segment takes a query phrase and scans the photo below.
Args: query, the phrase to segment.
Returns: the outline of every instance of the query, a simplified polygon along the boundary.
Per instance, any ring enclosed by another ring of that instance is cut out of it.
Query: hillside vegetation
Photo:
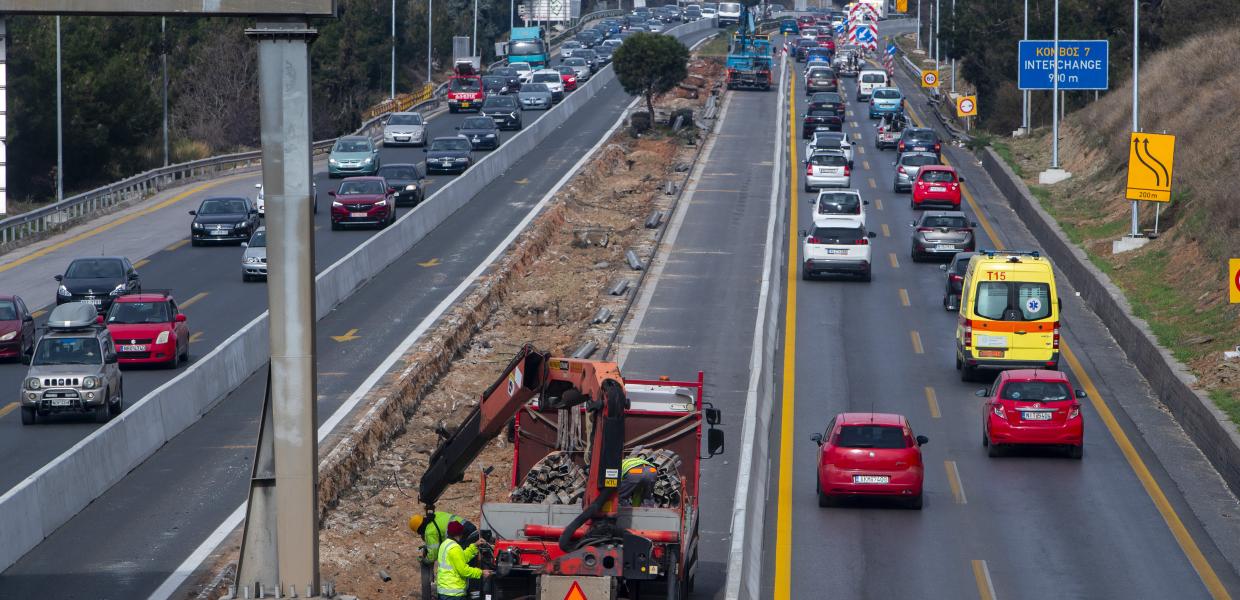
[[[1154,54],[1142,64],[1140,118],[1143,130],[1176,134],[1172,203],[1164,206],[1159,221],[1160,236],[1140,250],[1112,256],[1110,243],[1129,230],[1130,204],[1124,197],[1131,116],[1131,81],[1126,82],[1098,101],[1068,116],[1061,134],[1061,163],[1075,177],[1055,186],[1035,186],[1037,173],[1049,166],[1050,136],[1044,128],[1030,138],[997,143],[1069,235],[1088,252],[1092,260],[1124,290],[1138,315],[1148,320],[1160,341],[1191,367],[1217,404],[1240,424],[1240,361],[1224,361],[1221,353],[1240,344],[1240,305],[1227,304],[1227,258],[1240,257],[1240,204],[1235,199],[1235,178],[1240,162],[1232,148],[1240,133],[1235,107],[1240,94],[1240,73],[1235,68],[1235,57],[1240,55],[1240,29],[1230,28],[1199,35],[1174,48]],[[1147,230],[1154,227],[1155,204],[1141,204],[1141,228]]]

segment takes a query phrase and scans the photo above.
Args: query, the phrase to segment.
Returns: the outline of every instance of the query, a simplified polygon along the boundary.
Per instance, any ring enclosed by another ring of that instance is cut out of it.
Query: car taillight
[[[917,230],[919,232],[932,232],[934,229],[930,227],[918,227]]]
[[[961,275],[955,274],[950,274],[949,277],[950,281],[955,282],[961,282],[963,281],[963,277]]]
[[[1074,419],[1080,417],[1080,405],[1076,404],[1070,406],[1067,419]]]
[[[906,171],[902,165],[897,167],[897,172],[901,174],[907,174]]]
[[[821,242],[815,237],[810,236],[807,240],[807,243],[812,244],[818,244]]]
[[[958,183],[953,182],[951,185],[951,189],[954,191],[958,189]]]
[[[1006,419],[1006,415],[1004,407],[1001,404],[995,403],[992,409],[994,415],[1002,419]]]
[[[806,165],[806,176],[812,176],[813,174],[813,165],[808,163]]]
[[[934,148],[935,152],[939,152],[941,148],[941,143],[937,142],[934,144]]]
[[[868,238],[864,238],[864,237],[859,239],[854,242],[854,245],[868,245]]]
[[[964,326],[963,341],[963,345],[967,348],[972,346],[972,335],[973,333],[971,320],[966,320]]]
[[[846,176],[850,176],[850,168],[848,165],[844,165],[844,169],[843,174]]]
[[[1054,326],[1053,333],[1053,349],[1058,350],[1060,347],[1060,331],[1059,324],[1056,322]]]
[[[903,152],[905,149],[905,144],[902,140],[898,145],[898,148],[897,148],[899,152]]]

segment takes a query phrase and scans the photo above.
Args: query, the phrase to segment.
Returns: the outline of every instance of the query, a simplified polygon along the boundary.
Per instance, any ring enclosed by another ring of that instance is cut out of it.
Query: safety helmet
[[[419,534],[424,522],[424,516],[421,514],[415,514],[410,517],[408,523],[409,527],[412,531]]]

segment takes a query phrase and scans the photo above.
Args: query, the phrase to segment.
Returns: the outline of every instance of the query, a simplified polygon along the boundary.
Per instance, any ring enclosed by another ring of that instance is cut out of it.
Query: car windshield
[[[890,89],[882,89],[874,91],[873,96],[876,99],[898,99],[902,96],[899,91]]]
[[[450,84],[450,90],[456,92],[475,92],[480,90],[480,79],[471,77],[469,78],[452,78]]]
[[[955,173],[951,171],[938,169],[920,170],[919,177],[921,181],[931,183],[950,183],[955,182]]]
[[[494,121],[489,117],[469,117],[462,122],[461,129],[494,129],[496,126]]]
[[[416,168],[412,166],[385,166],[379,170],[378,175],[388,180],[415,180],[419,178]]]
[[[815,68],[808,71],[807,77],[812,79],[825,78],[832,78],[833,74],[830,69],[822,68]]]
[[[583,67],[587,66],[586,60],[581,58],[574,57],[563,60],[562,64],[566,66],[570,66]]]
[[[346,181],[341,184],[337,194],[338,196],[359,195],[380,195],[385,193],[383,183],[377,180],[363,180],[359,181]]]
[[[583,47],[580,41],[574,40],[570,40],[561,45],[561,50],[566,49],[575,49]]]
[[[926,216],[922,221],[921,226],[935,228],[968,228],[968,220],[962,216]]]
[[[119,260],[99,260],[77,260],[70,265],[65,274],[65,278],[76,279],[118,279],[122,277],[124,270]]]
[[[208,199],[203,202],[197,212],[200,215],[211,215],[242,214],[247,212],[245,201],[240,199]]]
[[[488,90],[500,90],[506,85],[506,78],[498,76],[486,76],[482,78],[484,87]]]
[[[905,438],[903,428],[889,425],[854,425],[841,427],[834,445],[845,448],[862,448],[895,449],[904,448],[908,445]]]
[[[901,164],[905,166],[914,166],[919,167],[927,165],[935,165],[939,164],[938,158],[932,155],[904,154],[901,159]]]
[[[508,49],[509,54],[520,56],[546,54],[546,46],[544,42],[540,40],[530,40],[524,41],[510,42]]]
[[[824,109],[815,109],[817,110],[812,110],[807,114],[811,117],[833,117],[838,116],[834,110]]]
[[[932,144],[937,141],[937,137],[933,131],[925,130],[920,130],[916,131],[907,131],[905,135],[908,142],[919,144]]]
[[[1003,386],[1000,392],[1000,399],[1033,402],[1046,402],[1063,401],[1071,399],[1072,395],[1067,385],[1063,382],[1045,381],[1019,382],[1010,382]]]
[[[422,125],[423,121],[421,114],[395,114],[390,117],[388,124],[391,125]]]
[[[507,96],[494,96],[489,98],[488,98],[484,105],[484,109],[489,108],[516,108],[516,100]]]
[[[261,229],[253,235],[248,243],[248,247],[266,247],[266,229]]]
[[[498,76],[511,77],[517,75],[517,71],[510,67],[498,67],[491,70],[491,74]]]
[[[968,265],[973,253],[959,253],[954,256],[949,270],[953,274],[962,275],[967,271]]]
[[[336,144],[332,152],[351,153],[369,152],[371,149],[370,142],[363,140],[340,140]]]
[[[817,103],[838,103],[842,102],[842,98],[838,93],[832,92],[818,92],[811,97],[811,101]]]
[[[820,134],[816,135],[814,145],[819,148],[839,148],[843,145],[841,143],[844,139],[844,134],[840,133],[830,133],[828,134]]]
[[[980,316],[987,319],[1009,321],[1028,321],[1046,319],[1051,313],[1048,284],[1036,282],[1016,282],[984,281],[978,285],[975,303],[975,312]]]
[[[861,81],[864,83],[886,83],[886,76],[883,74],[872,73],[870,74],[863,74],[861,77]]]
[[[839,214],[856,215],[861,214],[862,205],[859,197],[855,194],[844,192],[822,192],[818,198],[818,206],[817,213],[821,215],[826,214]]]
[[[590,58],[594,58],[598,55],[591,49],[585,49],[573,53],[575,57],[580,57],[588,61]]]
[[[548,92],[549,88],[543,83],[528,83],[521,86],[521,92]]]
[[[470,141],[463,139],[441,139],[433,141],[430,149],[433,151],[466,151],[470,149]]]
[[[865,231],[861,228],[821,227],[816,226],[812,231],[812,237],[818,244],[852,244],[854,241],[866,238]]]
[[[532,81],[536,83],[552,83],[561,81],[561,75],[558,73],[539,73],[532,76]]]
[[[154,323],[165,323],[170,321],[168,302],[117,302],[113,304],[108,313],[106,322],[110,324],[131,324]]]
[[[39,343],[31,362],[32,365],[93,364],[102,364],[103,358],[98,340],[93,337],[60,338],[62,337],[51,338],[45,337]]]
[[[17,320],[17,312],[15,304],[11,301],[7,300],[0,300],[0,321],[12,321]]]
[[[847,160],[842,154],[836,153],[820,153],[812,156],[809,160],[810,163],[817,166],[832,166],[837,167],[847,165]]]

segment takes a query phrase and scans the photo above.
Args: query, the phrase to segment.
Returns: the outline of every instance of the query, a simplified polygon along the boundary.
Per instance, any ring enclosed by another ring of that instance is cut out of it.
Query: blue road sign
[[[1059,40],[1059,90],[1108,90],[1108,72],[1109,42],[1105,40]],[[1019,42],[1018,88],[1024,90],[1053,90],[1054,54],[1054,43],[1050,40],[1030,40]]]

